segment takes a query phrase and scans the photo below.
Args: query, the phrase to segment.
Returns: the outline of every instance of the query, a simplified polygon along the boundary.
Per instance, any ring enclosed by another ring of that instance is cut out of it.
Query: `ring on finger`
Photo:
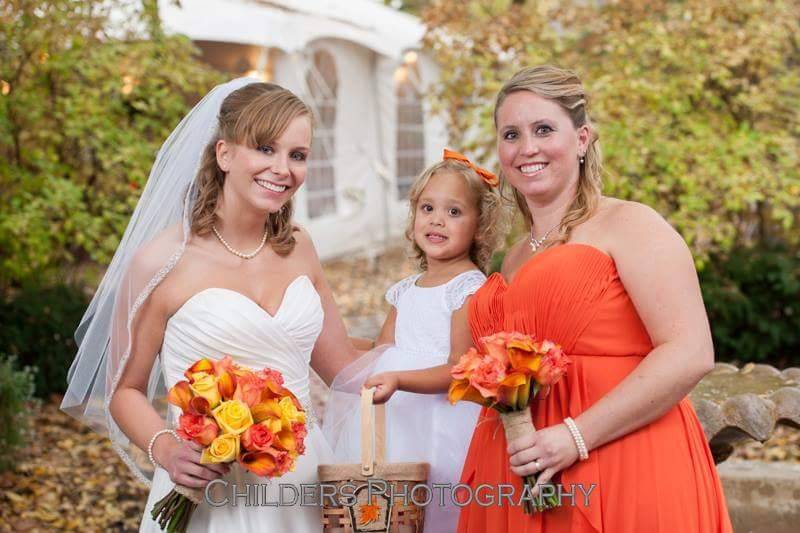
[[[535,459],[537,460],[534,460],[534,464],[537,470],[538,471],[542,469],[542,467],[539,459]]]

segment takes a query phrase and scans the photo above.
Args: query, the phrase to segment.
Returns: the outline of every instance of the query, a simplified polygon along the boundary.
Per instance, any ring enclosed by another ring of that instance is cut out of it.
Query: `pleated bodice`
[[[542,428],[561,423],[566,416],[576,418],[627,377],[654,347],[611,257],[591,245],[569,243],[548,249],[526,261],[509,285],[500,274],[493,274],[470,302],[469,321],[475,344],[480,337],[503,331],[516,331],[559,343],[571,361],[566,376],[552,388],[548,396],[535,398],[531,407],[535,427]],[[589,505],[567,506],[528,517],[520,507],[468,505],[462,512],[458,532],[621,531],[731,531],[721,487],[703,431],[688,399],[684,399],[658,420],[590,452],[589,460],[577,462],[563,471],[555,481],[567,488],[576,483],[588,488],[594,485]],[[520,489],[520,480],[509,468],[506,442],[495,410],[484,409],[474,433],[461,480],[469,485],[510,483]]]

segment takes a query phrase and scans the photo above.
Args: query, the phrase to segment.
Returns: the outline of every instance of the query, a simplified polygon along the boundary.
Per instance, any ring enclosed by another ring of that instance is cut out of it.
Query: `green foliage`
[[[73,336],[79,322],[88,304],[88,300],[82,291],[74,287],[62,285],[49,288],[27,288],[18,292],[14,297],[0,302],[0,322],[3,326],[0,330],[0,350],[18,357],[22,364],[36,366],[35,387],[36,395],[45,398],[54,393],[63,393],[66,388],[66,376],[77,349]]]
[[[652,205],[678,229],[691,246],[700,265],[709,254],[752,244],[766,235],[800,243],[800,47],[800,0],[672,0],[589,2],[583,0],[485,1],[437,0],[423,14],[429,29],[425,43],[441,66],[441,83],[433,87],[432,104],[447,120],[454,146],[473,152],[486,163],[494,161],[495,134],[492,114],[494,99],[503,82],[521,67],[551,62],[577,71],[590,93],[590,112],[599,130],[607,171],[604,193]]]
[[[29,406],[31,402],[34,388],[34,371],[28,367],[16,369],[16,358],[12,356],[0,355],[0,473],[12,467],[14,463],[15,452],[23,447],[26,441],[26,434],[29,427]]]
[[[198,52],[185,36],[163,36],[152,3],[127,0],[52,0],[13,0],[0,4],[3,40],[0,50],[0,142],[0,282],[0,290],[32,282],[45,284],[65,275],[69,278],[77,274],[70,267],[87,262],[108,263],[145,183],[157,149],[190,106],[191,101],[219,81],[219,76],[198,60]],[[127,14],[125,27],[108,22],[111,8]],[[148,28],[152,38],[138,30],[128,28]]]
[[[800,366],[800,251],[791,251],[781,246],[750,250],[736,249],[727,256],[713,256],[708,266],[701,274],[701,285],[711,324],[717,358],[723,360],[767,362],[779,367]]]

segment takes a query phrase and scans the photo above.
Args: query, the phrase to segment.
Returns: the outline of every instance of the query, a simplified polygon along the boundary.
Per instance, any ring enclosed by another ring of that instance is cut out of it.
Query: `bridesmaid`
[[[562,507],[528,517],[519,506],[468,504],[461,512],[458,532],[630,532],[709,532],[732,531],[721,486],[703,431],[686,395],[713,366],[713,345],[692,256],[680,235],[655,210],[640,204],[602,196],[600,183],[601,167],[599,140],[587,113],[587,96],[576,74],[549,65],[520,70],[500,91],[495,108],[498,154],[502,173],[530,227],[531,234],[510,249],[502,267],[473,297],[468,313],[473,340],[500,331],[518,331],[559,342],[572,361],[567,375],[544,397],[533,401],[533,421],[538,430],[507,444],[495,411],[484,409],[474,432],[461,480],[472,487],[510,483],[520,490],[520,476],[537,473],[540,483],[553,482],[574,493],[574,504],[565,495]]]

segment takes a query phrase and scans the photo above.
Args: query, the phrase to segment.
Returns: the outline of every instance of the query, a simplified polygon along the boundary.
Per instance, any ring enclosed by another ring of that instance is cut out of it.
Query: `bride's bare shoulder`
[[[294,224],[297,229],[294,233],[295,241],[295,246],[289,257],[290,260],[293,265],[293,270],[310,276],[316,286],[324,277],[322,266],[311,235],[301,226]]]
[[[183,231],[182,224],[176,223],[158,232],[154,237],[140,245],[133,254],[130,260],[128,271],[133,273],[152,272],[162,268],[172,257],[176,253],[183,242]]]

